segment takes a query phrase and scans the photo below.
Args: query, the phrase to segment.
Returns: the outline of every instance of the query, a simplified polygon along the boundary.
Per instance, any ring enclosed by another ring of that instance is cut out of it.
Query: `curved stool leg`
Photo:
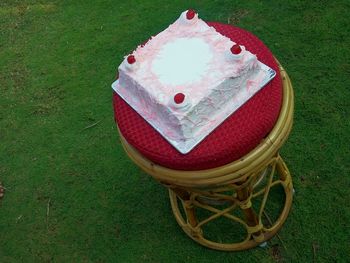
[[[194,208],[190,200],[190,193],[180,188],[173,188],[172,191],[182,200],[188,223],[191,227],[190,227],[192,231],[191,235],[196,235],[198,234],[194,231],[193,230],[197,225],[197,221]]]
[[[292,201],[293,189],[291,176],[286,165],[283,161],[281,157],[278,155],[270,161],[268,165],[271,171],[267,175],[267,184],[262,189],[258,190],[258,185],[257,181],[261,181],[260,174],[265,173],[266,167],[263,170],[251,175],[240,182],[236,182],[225,186],[218,187],[211,189],[195,189],[169,188],[169,193],[172,210],[176,220],[186,234],[199,243],[213,249],[231,251],[249,249],[265,242],[274,236],[284,223],[289,213]],[[234,243],[220,243],[207,239],[202,227],[209,222],[214,221],[220,217],[224,217],[241,224],[246,228],[246,236],[243,241]],[[271,222],[269,226],[263,224],[262,216],[268,217],[265,210],[265,206],[268,200],[270,189],[277,185],[281,185],[284,190],[285,200],[283,208],[275,222]],[[195,211],[198,209],[206,209],[214,214],[201,221],[197,219]],[[263,199],[259,209],[255,211],[253,207],[254,200],[262,195]],[[219,209],[214,205],[221,202],[226,202],[233,204],[223,209]],[[244,217],[243,219],[236,216],[232,213],[235,209],[240,209]],[[184,215],[180,212],[179,201],[180,201],[184,211]],[[232,190],[233,194],[225,195],[228,189]]]

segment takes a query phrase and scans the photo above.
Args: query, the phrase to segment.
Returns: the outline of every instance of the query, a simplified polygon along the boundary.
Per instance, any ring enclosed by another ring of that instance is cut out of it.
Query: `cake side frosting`
[[[258,73],[258,69],[254,68],[252,71],[235,78],[229,78],[213,89],[210,96],[204,98],[184,116],[180,121],[183,127],[182,131],[183,135],[186,139],[190,139],[208,131],[213,127],[218,125],[222,121],[221,114],[227,114],[223,110],[228,103],[234,104],[234,101],[241,101],[245,97],[252,95],[255,90],[253,89],[240,89],[250,79],[254,79]]]
[[[133,108],[142,116],[148,121],[161,130],[167,133],[173,140],[180,139],[181,137],[178,132],[174,132],[180,130],[181,123],[179,119],[171,112],[169,108],[166,104],[162,103],[166,99],[159,95],[157,99],[150,93],[141,85],[131,78],[126,74],[125,75],[121,69],[119,77],[119,81],[124,85],[118,85],[118,92],[129,105],[133,105]]]

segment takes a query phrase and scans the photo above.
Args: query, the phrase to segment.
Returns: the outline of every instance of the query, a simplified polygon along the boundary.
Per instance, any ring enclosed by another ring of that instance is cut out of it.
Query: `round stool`
[[[187,155],[181,155],[116,94],[114,96],[115,119],[118,125],[122,145],[129,157],[142,169],[168,188],[172,210],[177,221],[187,235],[204,246],[220,250],[241,250],[251,248],[263,243],[275,235],[286,219],[292,203],[293,188],[291,176],[278,151],[289,135],[292,125],[294,102],[292,86],[285,70],[275,62],[271,53],[255,36],[241,29],[217,23],[210,23],[218,31],[240,43],[246,45],[247,49],[256,53],[259,59],[273,68],[279,73],[271,82],[229,118]],[[238,238],[233,241],[215,237],[219,229],[226,231],[233,228],[221,223],[223,218],[232,222]],[[271,202],[272,190],[278,187],[282,190],[277,198],[278,212],[271,221],[266,208]],[[237,126],[244,127],[247,122],[254,132],[237,133]],[[259,114],[265,116],[255,119]],[[242,114],[247,118],[239,118]],[[241,143],[237,145],[238,138]],[[268,105],[259,107],[256,105]]]

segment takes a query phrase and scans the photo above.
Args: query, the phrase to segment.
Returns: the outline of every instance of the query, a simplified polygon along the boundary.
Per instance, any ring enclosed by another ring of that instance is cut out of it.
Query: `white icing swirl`
[[[184,101],[181,103],[176,103],[173,98],[170,99],[169,106],[174,110],[178,112],[184,112],[188,110],[191,106],[191,103],[189,97],[185,95]]]
[[[191,25],[195,24],[198,20],[198,15],[196,12],[195,15],[192,19],[187,19],[187,12],[190,10],[185,10],[187,11],[182,12],[180,16],[179,21],[183,24]]]
[[[127,60],[128,56],[126,56],[123,63],[124,63],[125,68],[129,71],[136,71],[139,67],[140,66],[138,61],[137,60],[132,64],[130,64]]]
[[[241,51],[239,54],[233,54],[230,49],[227,51],[225,56],[228,61],[236,61],[241,60],[241,59],[244,55],[246,52],[245,46],[240,45]]]

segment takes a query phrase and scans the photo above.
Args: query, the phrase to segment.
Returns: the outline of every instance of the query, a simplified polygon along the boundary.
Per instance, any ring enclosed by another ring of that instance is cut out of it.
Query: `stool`
[[[181,166],[181,157],[188,165],[192,153],[178,157],[179,162],[175,168],[164,161],[162,162],[146,152],[148,150],[141,147],[137,140],[138,134],[128,132],[127,127],[131,129],[134,124],[128,117],[118,115],[118,110],[137,116],[136,112],[124,105],[122,100],[114,93],[114,100],[115,116],[123,148],[129,157],[146,172],[169,189],[170,202],[175,219],[187,235],[199,243],[210,248],[230,251],[248,249],[264,243],[276,234],[285,221],[291,207],[293,192],[292,179],[287,167],[279,154],[279,150],[289,135],[292,125],[294,102],[292,86],[288,76],[280,64],[277,75],[283,80],[280,86],[283,95],[277,121],[272,121],[272,126],[267,135],[261,137],[253,149],[245,148],[247,152],[237,158],[233,152],[229,154],[232,158],[229,163],[226,156],[214,158],[210,165],[207,161],[203,169],[188,169],[189,166]],[[240,231],[238,240],[228,242],[212,238],[213,234],[207,226],[214,224],[223,218],[241,226],[244,231]],[[280,213],[273,222],[266,211],[272,189],[279,187],[283,188],[284,200]],[[241,33],[244,39],[249,39],[262,48],[262,43],[249,33],[233,27],[216,23],[211,23],[218,31],[223,28],[228,32]],[[198,147],[205,147],[205,143],[210,145],[210,137],[216,136],[228,124],[222,124],[217,130],[208,136]],[[255,95],[249,102],[242,106],[242,112],[249,107],[254,108],[254,100],[260,99]],[[153,151],[160,155],[162,148],[153,143]],[[154,137],[149,139],[163,142],[163,138],[155,132]],[[268,85],[278,87],[278,78]],[[227,122],[234,120],[236,113],[228,118]],[[200,167],[200,160],[191,167]],[[145,121],[139,118],[133,121],[140,122]],[[193,149],[199,153],[200,149]],[[223,162],[227,162],[222,165],[217,165]],[[236,41],[238,35],[234,34]]]

